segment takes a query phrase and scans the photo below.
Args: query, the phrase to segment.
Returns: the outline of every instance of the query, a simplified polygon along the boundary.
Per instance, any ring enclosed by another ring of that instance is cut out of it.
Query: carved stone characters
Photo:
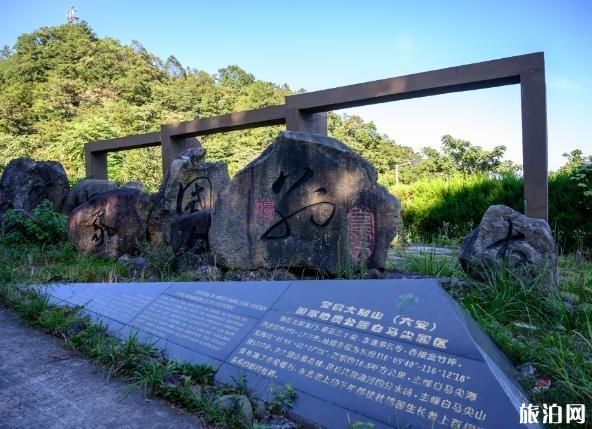
[[[378,268],[384,268],[387,248],[395,234],[397,225],[400,221],[400,202],[376,182],[377,175],[371,164],[342,143],[326,136],[297,132],[283,132],[260,156],[239,172],[221,195],[214,209],[208,242],[218,261],[228,268],[243,270],[284,267],[291,268],[304,267],[323,270],[332,274],[342,271],[359,269],[361,265]]]
[[[163,241],[170,243],[170,226],[172,221],[181,216],[209,209],[214,205],[219,194],[229,183],[229,178],[226,164],[222,162],[209,163],[204,161],[206,150],[202,147],[186,149],[179,157],[174,160],[158,193],[153,196],[154,207],[149,219],[148,234],[151,241]]]
[[[543,220],[529,218],[522,214],[506,206],[500,205],[493,205],[487,209],[478,227],[469,234],[463,241],[459,255],[459,260],[464,270],[470,275],[481,280],[486,270],[493,270],[503,268],[508,269],[524,281],[529,282],[543,275],[541,283],[544,287],[557,285],[557,247],[549,225]]]
[[[70,215],[68,223],[68,239],[82,252],[104,257],[117,258],[125,254],[132,254],[136,252],[138,246],[146,237],[146,226],[151,203],[149,197],[141,191],[134,189],[118,189],[97,194],[92,198],[75,208]]]

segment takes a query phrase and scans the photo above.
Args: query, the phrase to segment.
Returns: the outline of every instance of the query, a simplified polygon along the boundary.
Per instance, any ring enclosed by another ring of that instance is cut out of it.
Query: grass
[[[213,385],[213,368],[181,365],[165,360],[152,346],[139,343],[133,336],[123,341],[107,335],[103,327],[90,324],[76,309],[66,309],[53,306],[33,290],[18,285],[47,283],[52,281],[101,282],[128,281],[122,268],[113,261],[80,255],[69,245],[0,244],[0,301],[14,310],[30,325],[64,338],[68,345],[97,363],[108,376],[123,378],[151,395],[160,396],[189,411],[198,413],[214,427],[237,427],[237,415],[217,408],[211,398],[230,392],[239,393],[244,390],[239,380],[232,388]],[[559,261],[559,285],[557,291],[541,294],[536,283],[525,284],[507,272],[491,273],[483,283],[472,282],[472,287],[451,291],[452,295],[494,339],[517,366],[534,365],[537,372],[524,378],[522,384],[535,402],[564,404],[573,403],[592,404],[592,311],[588,308],[592,302],[592,263],[575,256],[560,256]],[[394,253],[397,258],[389,260],[388,268],[440,277],[460,277],[467,281],[455,257],[435,255],[429,252],[413,253],[399,247]],[[151,276],[160,281],[183,280],[184,274],[174,273],[166,259]],[[548,389],[536,389],[536,382],[547,378],[552,382]],[[144,257],[151,258],[150,251],[161,254],[167,250],[143,249]],[[287,406],[291,400],[277,399]]]
[[[387,262],[387,269],[394,269],[405,272],[419,273],[435,277],[464,277],[464,274],[456,258],[444,255],[438,255],[433,252],[424,251],[414,252],[405,248],[397,248],[390,254],[390,258]]]

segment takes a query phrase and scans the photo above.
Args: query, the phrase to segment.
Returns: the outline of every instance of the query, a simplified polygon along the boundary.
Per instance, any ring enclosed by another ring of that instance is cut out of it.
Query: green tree
[[[425,160],[413,169],[423,177],[433,175],[449,176],[460,173],[467,176],[479,174],[485,174],[496,175],[516,172],[521,168],[516,163],[502,159],[507,147],[500,145],[495,147],[489,151],[472,144],[468,141],[455,138],[449,135],[444,135],[441,140],[441,152],[431,147],[427,147],[422,150]]]
[[[579,149],[575,149],[570,152],[563,153],[562,157],[566,158],[566,162],[561,168],[561,170],[570,171],[583,165],[584,164],[588,164],[592,163],[592,155],[588,156],[584,155],[583,151]]]

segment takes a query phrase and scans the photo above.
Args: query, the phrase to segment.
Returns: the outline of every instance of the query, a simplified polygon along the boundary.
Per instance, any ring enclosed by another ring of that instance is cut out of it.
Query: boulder
[[[122,184],[121,184],[120,188],[136,189],[141,191],[145,191],[145,186],[143,182],[139,181],[129,181]]]
[[[558,253],[556,244],[549,226],[545,220],[529,218],[505,205],[493,205],[487,209],[478,227],[471,232],[463,241],[459,254],[459,261],[465,272],[474,278],[482,280],[485,272],[492,270],[508,269],[527,283],[544,273],[547,274],[540,285],[547,286],[556,286]]]
[[[191,274],[190,272],[192,282],[193,281],[201,281],[206,282],[223,281],[224,274],[221,269],[215,266],[211,265],[203,265],[194,270]]]
[[[68,239],[82,252],[104,257],[117,258],[125,254],[134,254],[137,250],[137,245],[145,239],[148,214],[150,209],[150,198],[142,192],[134,189],[117,189],[98,194],[74,209],[70,215],[68,223]]]
[[[125,254],[117,259],[117,264],[123,267],[127,271],[127,275],[131,277],[145,277],[150,269],[150,263],[148,259],[144,257],[133,257],[128,254]]]
[[[158,193],[153,195],[154,206],[149,220],[148,231],[149,240],[158,242],[163,241],[170,243],[171,239],[169,233],[171,222],[178,217],[212,208],[221,192],[230,181],[226,163],[222,162],[204,162],[206,148],[199,147],[187,149],[173,161],[165,179],[162,184]]]
[[[377,173],[370,163],[338,140],[321,135],[299,132],[283,132],[260,156],[236,174],[229,186],[221,193],[212,215],[212,224],[209,231],[209,243],[217,262],[230,269],[251,270],[261,268],[274,269],[278,267],[320,269],[332,274],[350,270],[358,270],[363,265],[369,268],[384,268],[387,249],[394,236],[401,218],[399,201],[377,182]]]
[[[105,192],[117,189],[117,183],[113,181],[97,179],[84,179],[79,182],[70,190],[65,199],[61,210],[63,214],[68,214],[75,208],[81,204],[89,200],[96,195],[102,192]]]
[[[211,222],[210,209],[201,211],[186,215],[181,216],[172,221],[170,229],[170,242],[174,253],[179,254],[191,251],[205,251],[209,250],[208,241],[208,232]]]
[[[213,264],[213,260],[208,243],[208,230],[210,226],[210,208],[190,214],[181,216],[173,220],[170,227],[170,242],[176,261],[177,269],[184,271],[191,270],[199,266]]]
[[[30,158],[18,158],[10,161],[4,170],[0,179],[0,211],[11,209],[20,209],[29,212],[45,199],[49,200],[56,211],[61,209],[64,199],[69,190],[68,178],[63,167],[59,162],[51,161],[36,161]]]

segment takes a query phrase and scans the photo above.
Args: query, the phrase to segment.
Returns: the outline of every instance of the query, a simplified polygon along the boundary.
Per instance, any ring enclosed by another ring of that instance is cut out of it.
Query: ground
[[[127,384],[118,380],[109,380],[95,369],[94,365],[66,347],[61,340],[25,326],[16,316],[0,305],[0,403],[0,429],[85,429],[132,429],[149,428],[176,429],[203,428],[197,417],[173,409],[166,402],[158,400],[146,400],[141,390],[128,388]]]

